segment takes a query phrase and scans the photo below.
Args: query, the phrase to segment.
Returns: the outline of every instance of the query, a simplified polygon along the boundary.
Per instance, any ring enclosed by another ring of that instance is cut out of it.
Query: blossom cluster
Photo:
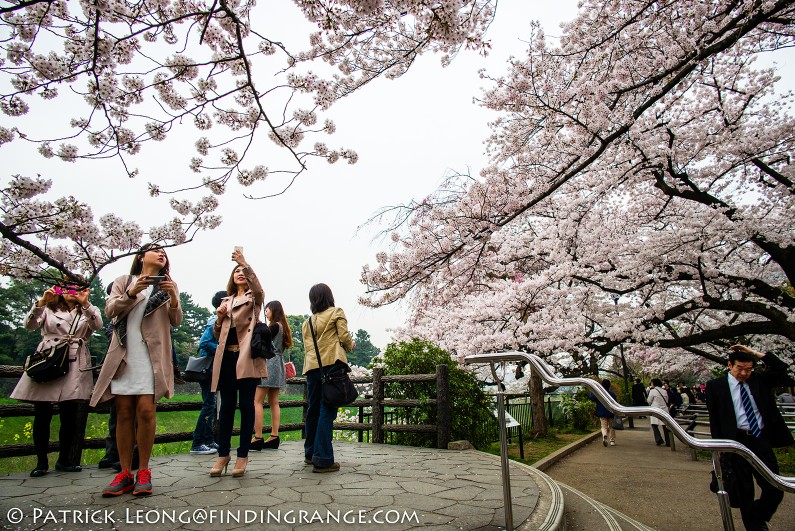
[[[795,336],[795,270],[790,256],[795,252],[793,147],[795,142],[795,120],[790,113],[792,94],[775,92],[782,70],[758,67],[751,57],[791,46],[793,5],[781,2],[724,4],[703,0],[663,5],[652,1],[583,1],[577,18],[565,24],[559,42],[551,45],[537,25],[531,27],[527,57],[512,59],[510,73],[497,79],[482,75],[494,85],[483,95],[483,104],[499,113],[487,144],[492,163],[475,176],[456,176],[425,200],[407,205],[387,229],[394,246],[361,273],[368,294],[361,301],[375,307],[406,298],[413,311],[399,337],[429,339],[460,355],[519,348],[545,355],[562,369],[589,372],[619,365],[620,347],[672,357],[704,371],[692,356],[718,363],[726,346],[746,337],[769,351],[790,352]]]
[[[197,174],[195,183],[174,191],[154,178],[148,183],[150,195],[172,194],[178,217],[161,222],[149,231],[150,238],[176,244],[190,240],[194,231],[217,226],[221,218],[210,214],[218,200],[234,184],[249,188],[267,180],[268,175],[289,176],[287,187],[307,168],[307,160],[314,157],[334,163],[342,159],[353,165],[359,159],[355,149],[328,146],[317,137],[335,133],[335,123],[321,115],[340,99],[378,76],[396,77],[407,70],[419,54],[429,51],[450,56],[463,47],[486,51],[484,32],[493,16],[492,0],[419,1],[327,0],[300,0],[295,3],[316,28],[304,51],[288,49],[283,43],[251,30],[256,2],[82,0],[78,1],[12,2],[0,12],[0,75],[6,81],[0,90],[0,111],[8,118],[0,131],[0,149],[11,149],[20,139],[37,144],[40,155],[68,162],[117,157],[129,178],[140,173],[128,161],[148,141],[167,141],[171,132],[186,125],[198,130],[194,153],[187,155],[186,170]],[[32,243],[42,234],[73,242],[64,246],[47,241],[30,247],[3,240],[4,274],[27,274],[50,259],[55,251],[59,266],[91,273],[138,243],[142,230],[116,221],[95,225],[89,206],[70,197],[61,201],[6,204],[6,215],[14,219],[8,233]],[[246,167],[243,161],[264,134],[289,155],[273,170],[255,161]],[[65,112],[46,116],[49,137],[41,138],[28,129],[45,111],[36,98],[58,98],[75,93],[80,99],[61,106]],[[214,196],[193,206],[180,195],[204,188]],[[72,217],[60,227],[49,219],[60,209],[70,210]]]

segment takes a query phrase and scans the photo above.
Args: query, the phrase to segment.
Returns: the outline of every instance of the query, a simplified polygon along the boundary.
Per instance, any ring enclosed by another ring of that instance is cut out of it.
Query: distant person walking
[[[711,434],[713,438],[734,440],[748,447],[757,457],[775,473],[779,472],[777,459],[773,449],[792,445],[795,441],[776,404],[773,391],[778,386],[785,385],[788,378],[787,365],[772,354],[758,352],[742,345],[735,345],[730,348],[728,363],[728,375],[711,380],[707,383],[706,392]],[[730,455],[740,494],[740,510],[746,530],[763,531],[768,529],[767,523],[775,513],[784,496],[783,492],[769,483],[742,458]],[[755,500],[754,478],[761,489],[760,498]],[[758,361],[765,363],[765,370],[756,372],[755,367]]]
[[[337,415],[337,408],[329,407],[322,399],[321,394],[322,376],[317,357],[321,357],[323,375],[335,370],[348,370],[346,352],[351,352],[356,346],[350,335],[347,324],[347,319],[342,309],[334,306],[334,299],[330,287],[323,283],[312,286],[309,292],[310,307],[312,314],[309,319],[303,323],[302,332],[305,355],[303,373],[306,377],[308,407],[306,417],[306,437],[304,446],[305,464],[314,464],[313,472],[337,472],[341,466],[334,459],[332,440],[333,423]],[[318,350],[314,345],[316,339]]]
[[[60,451],[55,467],[58,471],[77,472],[81,470],[79,455],[74,462],[70,457],[75,434],[78,403],[88,401],[93,385],[92,371],[80,371],[91,366],[90,355],[86,342],[93,332],[102,327],[102,319],[98,308],[88,303],[89,289],[77,286],[57,287],[48,288],[33,306],[24,321],[24,327],[29,330],[41,329],[42,347],[65,339],[73,328],[69,349],[69,370],[65,375],[45,383],[37,383],[24,372],[10,397],[14,399],[32,403],[34,408],[34,415],[32,432],[34,448],[37,456],[37,463],[29,476],[38,477],[45,475],[49,469],[48,456],[51,423],[54,412],[53,404],[59,404],[60,428],[59,435]]]
[[[631,391],[633,403],[633,406],[644,406],[648,405],[646,399],[646,390],[640,378],[636,377],[633,385]],[[645,418],[643,415],[638,418]]]
[[[591,400],[596,402],[596,411],[595,415],[599,418],[601,425],[601,430],[603,438],[603,446],[608,447],[608,440],[610,446],[615,446],[615,431],[612,422],[615,417],[615,415],[602,404],[593,392],[588,396]],[[611,386],[609,379],[603,379],[601,383],[603,387],[614,400],[616,399],[616,395],[610,390]]]
[[[669,408],[668,393],[663,387],[662,381],[655,377],[651,382],[648,394],[647,403],[651,406],[667,412]],[[665,446],[670,446],[670,438],[669,431],[662,420],[658,419],[657,417],[651,416],[650,421],[655,441],[658,446],[663,445],[663,438],[660,434],[659,427],[662,426]]]
[[[286,388],[286,375],[283,354],[284,350],[293,346],[290,328],[285,315],[282,305],[279,301],[269,301],[265,307],[265,315],[267,319],[274,347],[275,356],[267,361],[268,377],[262,379],[256,391],[254,406],[255,410],[254,436],[251,443],[251,449],[259,451],[264,448],[271,449],[278,449],[280,441],[279,433],[280,421],[279,390]],[[263,402],[267,398],[269,405],[271,420],[271,428],[270,435],[267,440],[263,439],[264,410]]]

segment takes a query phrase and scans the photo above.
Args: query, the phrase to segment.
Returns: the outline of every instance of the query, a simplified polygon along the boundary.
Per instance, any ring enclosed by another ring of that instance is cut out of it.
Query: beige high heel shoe
[[[231,459],[231,455],[228,455],[224,457],[218,457],[215,463],[210,471],[210,477],[218,477],[222,475],[222,471],[225,474],[228,468],[228,465]]]
[[[238,457],[235,463],[232,473],[232,477],[241,477],[245,474],[248,460],[248,458],[242,458]]]

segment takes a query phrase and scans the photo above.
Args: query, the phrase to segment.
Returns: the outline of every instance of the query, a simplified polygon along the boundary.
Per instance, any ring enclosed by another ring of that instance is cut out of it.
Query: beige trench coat
[[[216,392],[226,343],[232,319],[234,320],[240,350],[236,366],[237,379],[246,378],[267,378],[266,359],[252,359],[251,354],[251,336],[254,324],[259,321],[259,317],[264,301],[264,291],[253,269],[249,266],[243,272],[248,282],[249,289],[243,297],[234,297],[234,304],[230,295],[222,300],[222,305],[226,305],[227,312],[223,319],[217,319],[213,328],[213,333],[219,340],[214,360],[211,390]]]
[[[183,317],[181,305],[172,309],[168,301],[151,314],[143,318],[141,332],[147,345],[154,373],[154,400],[157,401],[163,397],[171,398],[174,393],[172,351],[170,329],[181,324]],[[121,375],[126,368],[126,348],[119,343],[118,335],[114,332],[91,398],[91,406],[113,398],[110,388],[111,379]],[[130,277],[124,274],[113,282],[111,293],[106,302],[105,315],[109,318],[124,317],[138,304],[143,304],[146,296],[140,292],[131,300],[126,294]]]
[[[79,371],[90,366],[90,355],[86,342],[93,332],[103,326],[100,310],[91,304],[85,312],[76,307],[72,312],[64,310],[52,310],[46,307],[34,306],[24,320],[24,327],[30,331],[41,327],[42,343],[45,347],[57,342],[66,337],[76,315],[80,315],[69,351],[70,368],[67,374],[50,382],[38,383],[30,379],[27,374],[23,374],[10,397],[18,400],[29,401],[60,402],[70,400],[86,400],[90,398],[93,381],[92,371]]]
[[[347,327],[347,320],[343,310],[336,307],[331,307],[322,312],[310,316],[314,328],[323,366],[332,365],[338,360],[347,363],[346,352],[350,352],[353,348],[353,342]],[[303,374],[318,368],[318,364],[309,322],[305,321],[302,327],[302,331],[305,354],[303,369]]]

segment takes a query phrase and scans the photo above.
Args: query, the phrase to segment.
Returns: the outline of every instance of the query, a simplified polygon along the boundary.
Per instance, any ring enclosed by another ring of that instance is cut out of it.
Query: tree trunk
[[[545,413],[544,400],[544,388],[542,379],[535,370],[531,369],[531,375],[529,381],[529,387],[531,404],[532,420],[532,434],[536,436],[546,436],[548,431],[547,421]]]

